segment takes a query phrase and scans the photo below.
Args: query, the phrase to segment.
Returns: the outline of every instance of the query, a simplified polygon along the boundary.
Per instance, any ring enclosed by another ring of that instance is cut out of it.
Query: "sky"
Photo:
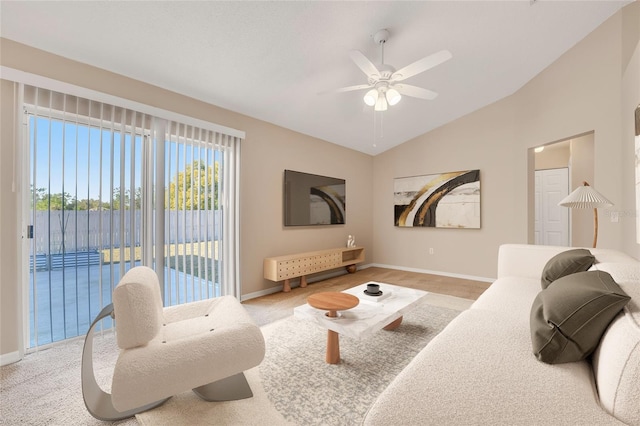
[[[110,201],[112,189],[119,188],[123,180],[125,190],[142,187],[142,136],[136,134],[132,145],[132,135],[126,132],[123,142],[119,132],[62,122],[58,120],[30,116],[31,181],[35,186],[53,194],[65,192],[80,200],[89,198]],[[195,159],[205,158],[206,149],[197,150],[181,143],[172,142],[165,145],[165,186],[169,183],[170,177],[181,171]],[[216,161],[220,153],[216,150]],[[132,173],[134,181],[132,186],[131,178]]]
[[[133,157],[131,151],[131,136],[127,134],[124,141],[125,167],[121,168],[121,146],[120,135],[106,130],[79,125],[41,118],[31,117],[30,123],[31,149],[31,183],[35,182],[36,188],[44,188],[54,194],[65,192],[79,199],[87,198],[109,200],[112,186],[116,188],[120,186],[120,172],[124,171],[125,188],[129,188],[132,168],[130,159],[134,158],[134,185],[139,187],[141,180],[141,137],[136,138]],[[111,180],[112,163],[114,173],[113,184]],[[111,154],[111,146],[113,146],[113,164]]]

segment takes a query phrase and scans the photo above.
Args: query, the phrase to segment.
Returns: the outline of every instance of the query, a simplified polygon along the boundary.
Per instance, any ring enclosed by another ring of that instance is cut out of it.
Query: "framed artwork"
[[[635,178],[636,200],[636,240],[639,245],[640,243],[640,106],[639,104],[635,111]]]
[[[424,227],[480,229],[480,175],[479,170],[470,170],[419,176],[394,178],[394,214],[395,226],[404,227]]]

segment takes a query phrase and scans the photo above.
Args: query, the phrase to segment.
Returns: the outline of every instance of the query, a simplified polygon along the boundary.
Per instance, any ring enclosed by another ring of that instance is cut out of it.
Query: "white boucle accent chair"
[[[236,298],[226,296],[164,308],[157,276],[149,267],[139,266],[128,271],[114,290],[113,303],[104,308],[92,324],[85,340],[82,363],[82,388],[84,401],[89,412],[98,419],[111,421],[129,417],[159,405],[172,396],[191,389],[200,397],[209,401],[224,401],[252,397],[252,392],[242,372],[260,364],[265,355],[265,345],[262,332]],[[114,370],[110,394],[103,391],[96,382],[93,368],[92,351],[93,331],[96,324],[109,315],[114,316],[117,341],[120,351]]]

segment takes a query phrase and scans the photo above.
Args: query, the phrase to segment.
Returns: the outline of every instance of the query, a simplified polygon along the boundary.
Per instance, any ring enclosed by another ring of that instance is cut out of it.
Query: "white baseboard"
[[[273,287],[255,292],[250,293],[243,295],[242,294],[239,300],[244,301],[263,296],[271,294],[282,291],[283,287],[283,285],[279,285],[274,287]]]
[[[429,270],[416,268],[405,267],[393,265],[379,264],[376,263],[368,265],[372,267],[377,267],[390,269],[401,270],[411,272],[430,274],[472,280],[493,283],[497,278],[491,278],[460,274],[448,272]]]
[[[21,357],[18,351],[17,351],[5,354],[0,354],[0,366],[3,366],[14,363],[20,360],[22,358]]]

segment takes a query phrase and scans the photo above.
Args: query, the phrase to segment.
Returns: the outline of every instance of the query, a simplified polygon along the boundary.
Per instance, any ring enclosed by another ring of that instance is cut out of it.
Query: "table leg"
[[[333,364],[338,364],[340,361],[339,336],[339,333],[328,329],[327,339],[326,358],[326,363]],[[326,313],[327,317],[334,318],[338,316],[337,311],[331,310]]]
[[[326,363],[333,364],[338,364],[340,361],[339,336],[340,335],[336,332],[328,329],[327,342],[326,359]]]
[[[399,327],[402,322],[403,318],[402,316],[400,317],[384,327],[384,330],[394,330]]]
[[[283,292],[290,292],[291,290],[290,281],[289,279],[285,279],[283,285]]]

